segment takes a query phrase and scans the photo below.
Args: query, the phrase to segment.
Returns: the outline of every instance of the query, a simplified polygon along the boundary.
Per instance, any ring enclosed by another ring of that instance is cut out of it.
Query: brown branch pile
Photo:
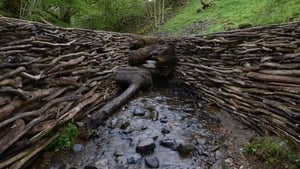
[[[176,69],[175,77],[181,80],[190,87],[203,94],[203,98],[215,103],[224,110],[236,116],[243,122],[254,128],[258,131],[265,134],[272,133],[286,137],[298,144],[300,143],[300,36],[300,22],[283,25],[273,25],[262,27],[218,33],[192,38],[173,39],[169,41],[175,44],[177,53],[178,61]]]
[[[57,135],[50,138],[45,137],[53,128],[66,122],[97,113],[109,99],[116,97],[120,89],[111,76],[119,67],[127,66],[127,57],[130,51],[156,42],[157,38],[142,37],[133,35],[99,31],[61,28],[37,23],[6,18],[1,17],[0,22],[0,167],[18,168],[35,155],[54,139]],[[277,25],[226,32],[191,38],[168,38],[164,40],[174,45],[178,64],[174,73],[176,78],[183,81],[187,86],[202,94],[204,99],[216,103],[224,110],[237,116],[245,123],[263,133],[274,133],[287,137],[295,142],[300,143],[300,40],[300,22],[284,25]]]
[[[89,30],[69,29],[62,28],[30,22],[6,18],[0,18],[0,168],[19,161],[10,168],[17,168],[22,158],[35,155],[37,147],[34,145],[55,127],[64,123],[87,115],[97,111],[110,99],[116,96],[119,91],[119,87],[112,78],[112,74],[120,67],[127,64],[127,55],[131,48],[137,48],[139,41],[134,40],[134,36],[109,32],[98,32]],[[42,147],[50,142],[45,139],[45,144],[41,144]]]

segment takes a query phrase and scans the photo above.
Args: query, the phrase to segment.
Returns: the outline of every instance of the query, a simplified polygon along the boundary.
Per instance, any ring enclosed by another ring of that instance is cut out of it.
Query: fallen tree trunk
[[[60,125],[99,111],[108,100],[117,97],[121,89],[113,78],[113,74],[120,68],[128,65],[127,57],[138,59],[137,61],[129,60],[133,63],[142,63],[142,60],[151,57],[163,63],[174,64],[174,62],[165,62],[165,52],[161,56],[154,52],[147,53],[149,48],[155,50],[162,40],[155,37],[147,37],[109,32],[64,28],[7,18],[0,18],[0,145],[0,168],[14,164],[18,160],[25,158],[32,149],[53,128]],[[247,124],[263,134],[274,133],[288,138],[298,144],[300,143],[300,100],[299,67],[300,57],[300,22],[283,25],[276,25],[225,32],[190,38],[167,38],[163,40],[175,47],[177,61],[173,76],[181,81],[188,87],[193,89],[203,96],[203,98],[215,103],[225,111],[233,114]],[[144,55],[136,58],[133,54]],[[174,52],[170,47],[169,54]],[[162,67],[169,67],[162,63]]]

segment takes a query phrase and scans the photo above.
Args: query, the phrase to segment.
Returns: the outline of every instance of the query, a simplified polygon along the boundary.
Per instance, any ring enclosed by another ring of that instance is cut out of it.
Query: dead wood
[[[261,27],[255,27],[194,37],[159,38],[109,32],[57,27],[38,23],[1,17],[0,22],[0,145],[0,168],[19,166],[23,165],[22,160],[26,161],[40,151],[48,142],[44,140],[48,132],[69,121],[75,121],[85,117],[90,114],[101,121],[103,112],[112,112],[119,105],[125,102],[134,91],[138,90],[141,85],[134,83],[132,76],[127,76],[126,72],[136,69],[119,69],[128,66],[128,56],[130,56],[130,62],[136,64],[142,64],[145,59],[153,59],[157,61],[158,74],[166,74],[165,69],[173,70],[172,75],[205,99],[218,105],[222,111],[227,111],[262,134],[276,134],[288,138],[300,145],[300,85],[299,76],[300,54],[300,22],[281,25],[272,25]],[[118,97],[121,92],[121,88],[117,80],[129,81],[131,87]],[[122,75],[115,79],[114,75],[118,69],[125,71]],[[138,80],[143,81],[145,77],[139,76]],[[144,55],[132,55],[140,53]],[[146,77],[146,84],[149,84]]]
[[[139,89],[147,87],[151,85],[152,85],[152,76],[150,71],[145,69],[134,67],[125,67],[127,68],[122,68],[118,70],[115,74],[115,78],[117,82],[124,83],[128,83],[129,85],[127,89],[120,95],[109,103],[105,105],[98,111],[94,113],[93,114],[91,119],[89,123],[89,126],[93,128],[96,127],[108,117],[112,115],[111,113],[113,112],[122,105],[126,103],[130,97],[134,95]]]
[[[33,155],[38,154],[32,148],[53,129],[69,121],[73,121],[99,111],[104,104],[118,95],[121,89],[114,78],[114,74],[120,67],[127,66],[127,55],[132,50],[156,42],[156,38],[151,37],[147,38],[142,38],[136,35],[108,32],[56,27],[52,25],[45,25],[37,23],[2,17],[0,21],[0,127],[0,160],[1,168],[11,164],[13,168],[24,164],[15,162],[22,159],[24,161],[33,156],[28,154],[19,156],[17,152],[22,152],[29,149],[35,152]],[[11,156],[9,163],[4,162],[7,155]],[[23,146],[16,146],[21,142],[27,140]],[[112,105],[110,111],[115,110],[115,105]],[[120,103],[124,103],[128,97],[127,97]],[[17,150],[11,147],[19,147]],[[39,152],[41,149],[36,148]]]
[[[180,38],[169,39],[168,43],[173,43],[176,48],[176,56],[178,60],[175,73],[175,77],[200,94],[203,98],[220,106],[222,111],[226,111],[232,113],[242,121],[263,134],[268,134],[272,133],[288,138],[297,144],[300,144],[300,103],[299,99],[300,93],[299,63],[300,55],[300,46],[299,42],[300,34],[300,22],[281,25],[272,25],[261,27],[254,27],[240,30],[236,30],[211,34],[205,36],[201,36],[188,38]]]

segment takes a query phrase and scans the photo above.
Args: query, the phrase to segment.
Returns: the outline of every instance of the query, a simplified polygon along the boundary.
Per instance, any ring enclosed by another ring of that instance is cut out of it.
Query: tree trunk
[[[31,17],[32,13],[33,10],[36,3],[36,0],[32,0],[29,7],[27,15],[29,16],[27,17]]]
[[[157,27],[158,26],[157,19],[157,9],[156,0],[154,0],[153,4],[154,14],[154,26]]]

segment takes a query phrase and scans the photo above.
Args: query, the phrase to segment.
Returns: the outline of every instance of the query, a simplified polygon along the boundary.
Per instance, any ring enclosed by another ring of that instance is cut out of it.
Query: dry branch
[[[114,74],[117,69],[123,66],[127,66],[127,55],[132,48],[138,48],[146,44],[138,36],[121,34],[110,32],[60,28],[54,26],[2,17],[0,21],[0,118],[0,164],[5,164],[9,165],[14,164],[12,167],[23,165],[23,163],[14,163],[22,158],[23,162],[27,160],[37,153],[34,149],[35,143],[42,139],[50,130],[69,121],[84,117],[89,114],[96,112],[109,100],[117,96],[120,90],[112,75]],[[27,142],[21,146],[17,152],[13,149],[22,141]],[[35,152],[31,156],[26,153],[28,149]],[[0,169],[7,166],[1,165]],[[39,152],[42,149],[36,147]],[[27,157],[23,156],[25,152]],[[23,154],[21,157],[17,154]]]
[[[299,78],[300,52],[300,22],[281,25],[272,25],[218,33],[195,37],[167,38],[163,40],[155,37],[146,37],[135,35],[110,32],[54,27],[56,26],[1,17],[0,22],[0,147],[0,168],[24,165],[16,161],[27,160],[40,151],[48,142],[40,142],[50,130],[68,121],[75,120],[100,111],[103,106],[110,100],[117,97],[121,90],[112,76],[120,68],[128,65],[128,57],[154,47],[150,54],[146,52],[143,56],[137,55],[131,58],[130,62],[139,63],[151,57],[162,63],[160,71],[174,63],[175,59],[171,62],[165,62],[165,58],[156,55],[167,46],[155,46],[164,41],[175,47],[175,53],[177,62],[173,76],[183,82],[185,86],[193,89],[205,99],[216,104],[224,111],[231,113],[243,122],[263,134],[274,133],[288,138],[300,145],[300,82]],[[170,50],[167,54],[173,54],[174,50]],[[33,153],[29,154],[28,150]],[[23,142],[22,146],[18,146]]]
[[[179,79],[189,87],[202,94],[203,98],[220,106],[222,110],[234,114],[243,122],[247,124],[263,134],[274,133],[288,138],[298,144],[300,144],[300,79],[299,75],[300,67],[300,22],[281,25],[272,25],[218,33],[195,37],[178,39],[180,38],[168,39],[169,43],[173,43],[176,48],[176,55],[179,60],[176,67],[175,78]]]

